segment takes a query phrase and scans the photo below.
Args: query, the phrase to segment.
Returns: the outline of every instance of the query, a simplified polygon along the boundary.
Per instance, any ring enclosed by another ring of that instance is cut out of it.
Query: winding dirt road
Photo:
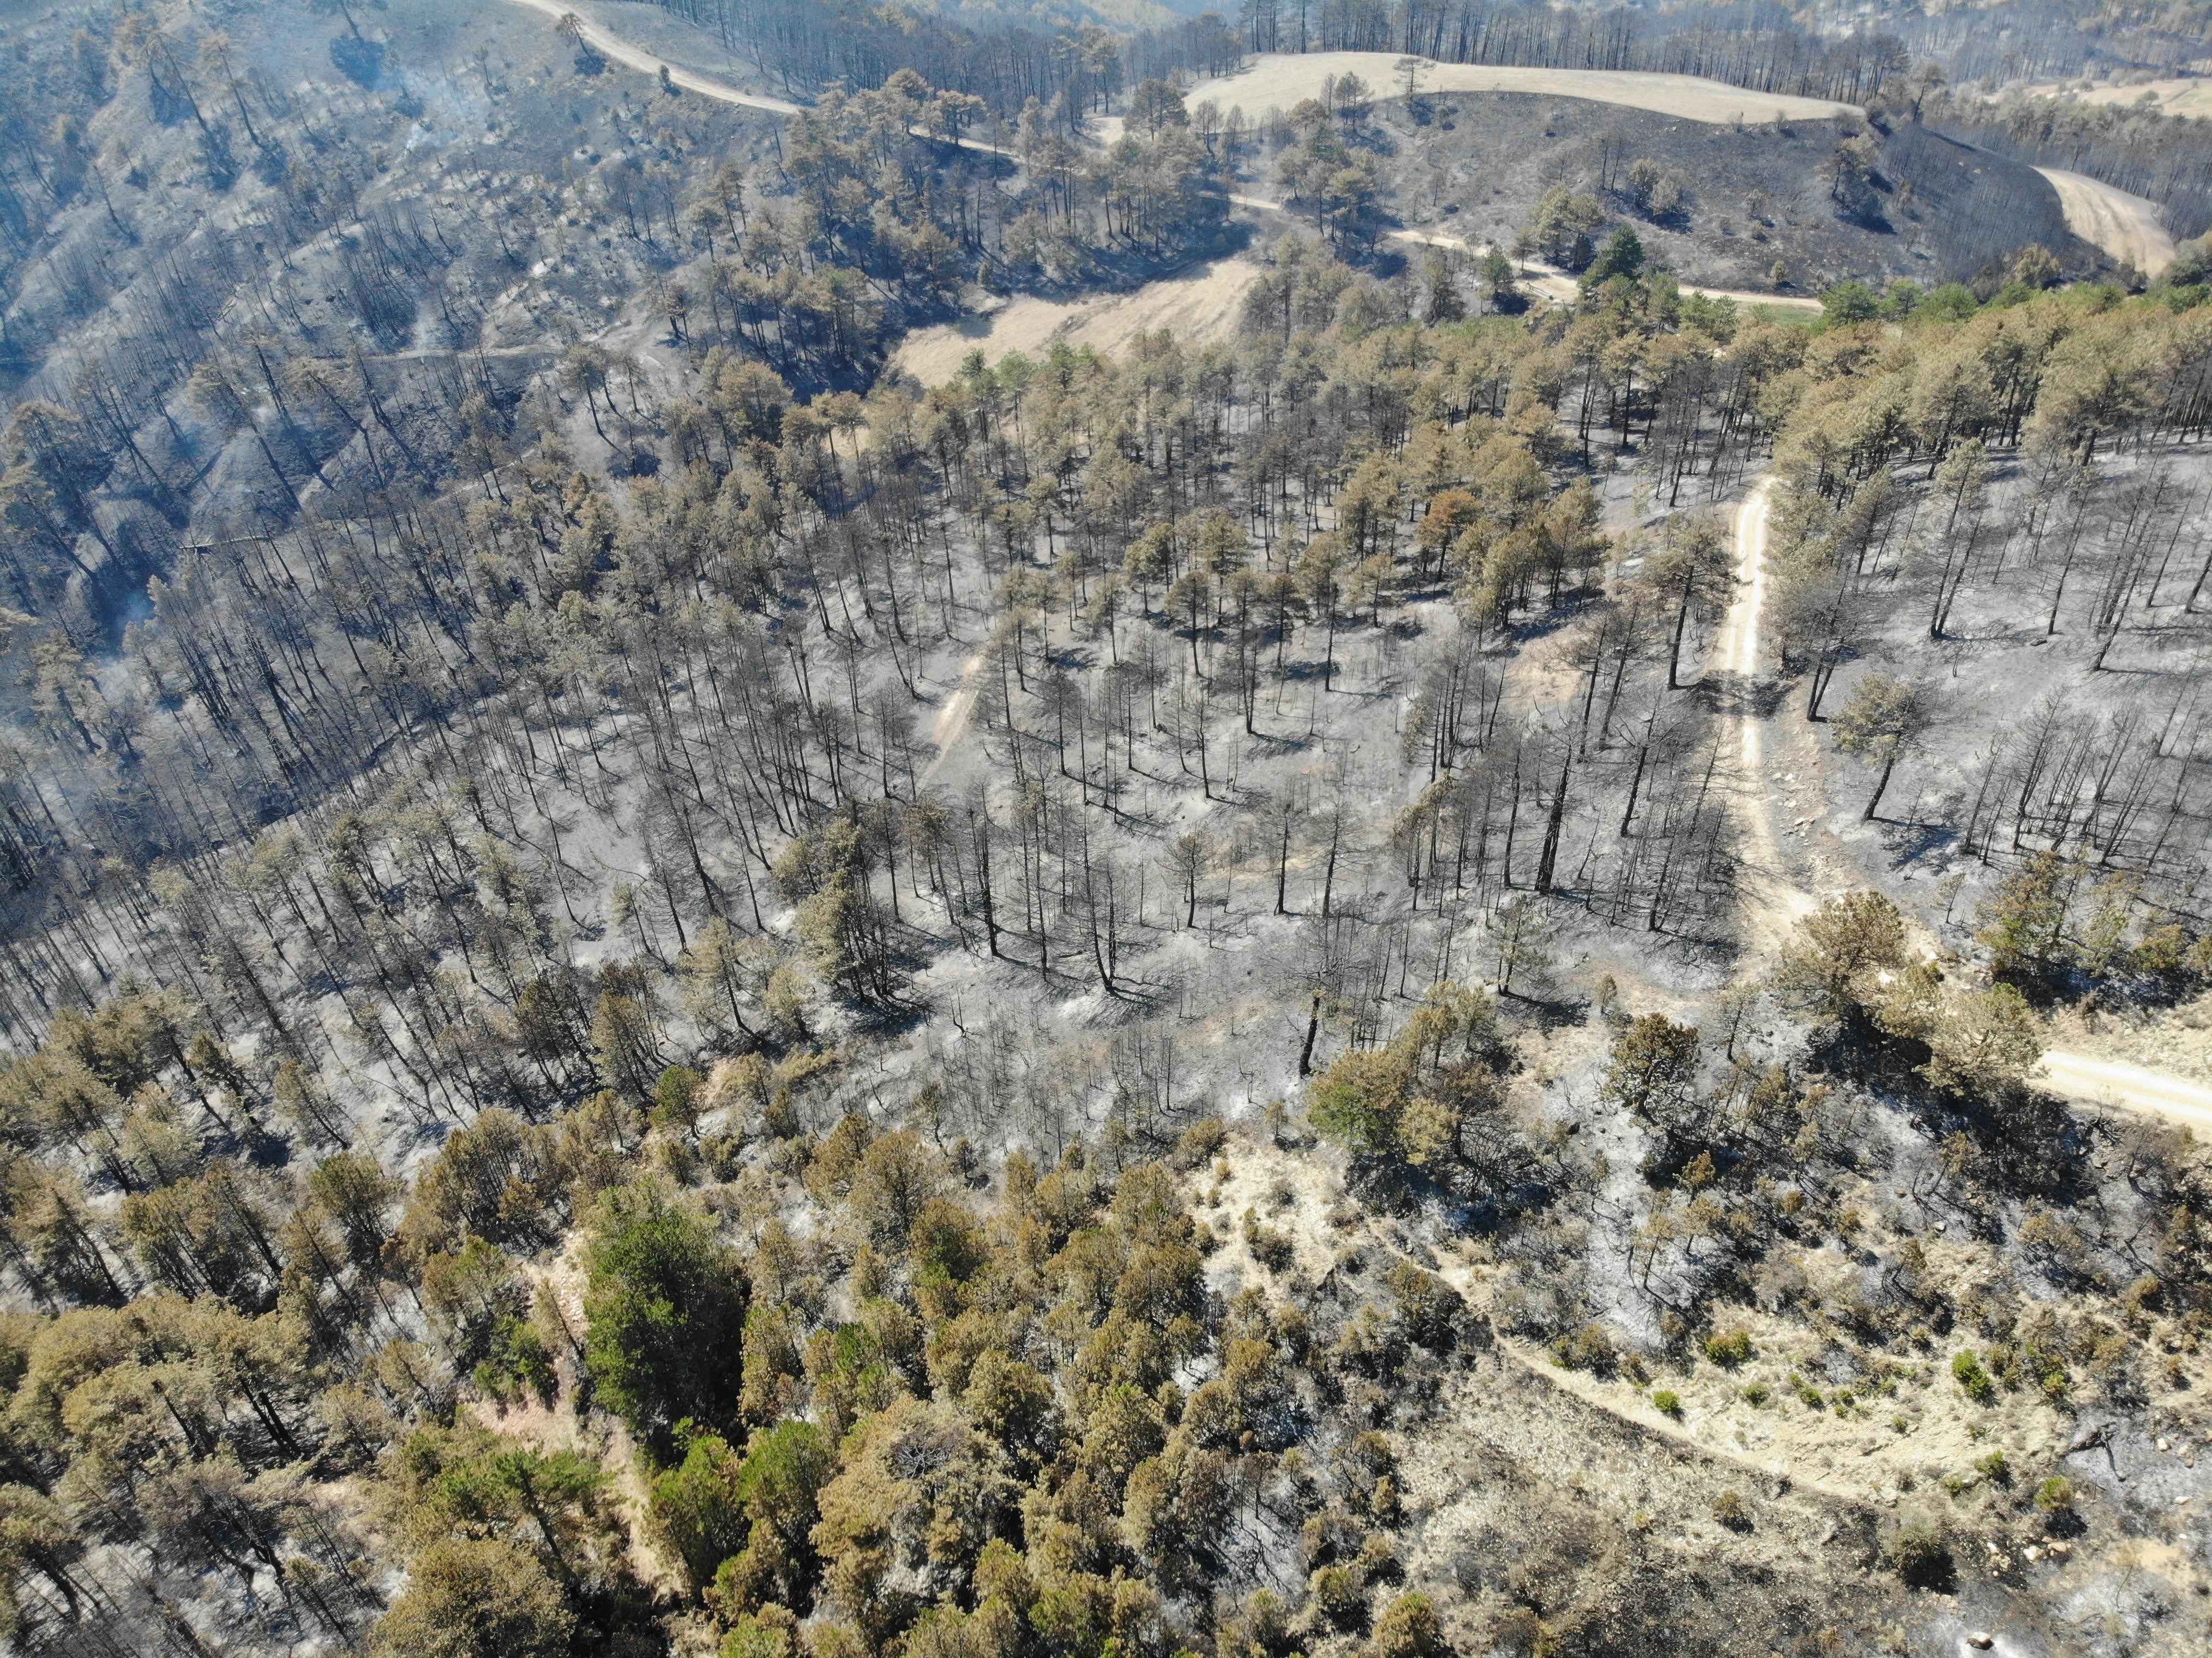
[[[1769,953],[1819,899],[1790,879],[1774,829],[1763,760],[1765,718],[1750,693],[1759,676],[1759,629],[1763,614],[1770,485],[1763,481],[1748,494],[1735,513],[1738,587],[1715,648],[1715,665],[1738,681],[1741,764],[1746,786],[1740,793],[1747,834],[1742,889],[1748,903],[1747,934],[1761,954]],[[2060,1051],[2046,1051],[2042,1067],[2047,1086],[2070,1097],[2153,1114],[2183,1125],[2212,1131],[2212,1089],[2136,1066]],[[2154,204],[2080,175],[2042,169],[2058,191],[2075,233],[2152,275],[2174,257],[2172,240],[2156,222]],[[635,48],[559,0],[512,0],[556,20],[574,14],[582,42],[610,59],[656,77],[665,70],[674,85],[721,101],[775,113],[796,114],[801,106],[761,94],[748,94]],[[937,723],[938,766],[967,726],[977,690],[980,659],[970,661]],[[1471,249],[1468,242],[1433,233],[1401,230],[1394,239]],[[1257,197],[1231,196],[1239,206],[1280,211],[1283,204]],[[1807,304],[1765,295],[1731,293],[1727,296],[1753,303]],[[991,150],[981,141],[967,139],[964,146]],[[1539,284],[1559,274],[1547,271]]]
[[[729,85],[675,65],[629,44],[572,6],[557,0],[512,0],[515,3],[539,12],[557,21],[574,15],[582,44],[610,60],[656,76],[665,71],[673,85],[720,101],[786,115],[799,113],[802,106],[783,100],[742,92]]]
[[[1527,91],[1657,111],[1711,124],[1770,118],[1778,112],[1796,118],[1821,118],[1853,112],[1853,106],[1815,100],[1770,96],[1689,76],[1611,71],[1530,70],[1425,63],[1420,76],[1435,91]],[[2058,194],[2068,226],[2081,238],[2153,276],[2176,258],[2175,240],[2158,222],[2156,204],[2078,173],[2039,167]],[[1254,104],[1253,113],[1319,93],[1322,76],[1356,68],[1369,71],[1379,93],[1388,93],[1396,58],[1392,54],[1353,52],[1258,58],[1250,67],[1206,88],[1219,106]],[[562,0],[511,0],[556,21],[574,15],[580,41],[608,59],[710,99],[775,113],[796,115],[803,106],[769,95],[744,92],[633,46]],[[1692,288],[1685,290],[1759,305],[1807,306],[1814,301],[1735,291]],[[1469,247],[1458,238],[1401,230],[1392,239]],[[1280,203],[1234,195],[1231,202],[1254,208],[1280,210]],[[1003,154],[981,140],[963,138],[962,147]],[[1546,271],[1535,284],[1551,295],[1558,273]]]
[[[1753,694],[1758,679],[1772,480],[1756,483],[1735,512],[1737,587],[1711,658],[1711,668],[1729,676],[1737,701],[1742,786],[1735,795],[1744,834],[1740,862],[1739,901],[1742,907],[1743,935],[1753,959],[1771,959],[1784,946],[1798,919],[1814,909],[1820,899],[1791,877],[1773,826],[1773,783],[1763,757],[1765,715]],[[2070,1099],[2155,1115],[2180,1126],[2212,1133],[2212,1088],[2142,1067],[2062,1050],[2045,1049],[2036,1079],[2051,1090]]]

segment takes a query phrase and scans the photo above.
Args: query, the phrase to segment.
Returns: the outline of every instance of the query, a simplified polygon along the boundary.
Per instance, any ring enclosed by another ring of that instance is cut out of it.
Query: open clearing
[[[1625,106],[1713,125],[1766,121],[1779,113],[1788,118],[1817,120],[1861,113],[1856,106],[1830,100],[1753,92],[1695,76],[1646,72],[1559,70],[1443,64],[1422,59],[1415,89],[1424,93],[1503,92],[1569,98]],[[1304,99],[1321,97],[1324,78],[1356,73],[1378,98],[1400,95],[1405,88],[1399,53],[1338,52],[1257,55],[1245,70],[1212,83],[1201,82],[1188,94],[1192,104],[1211,100],[1225,113],[1232,107],[1242,108],[1248,121],[1261,117],[1271,108],[1287,111]]]
[[[1094,295],[1070,302],[1024,295],[993,309],[913,333],[892,358],[895,367],[933,386],[954,379],[970,353],[980,349],[990,364],[1015,351],[1036,355],[1057,340],[1115,355],[1125,349],[1139,333],[1168,329],[1185,345],[1204,344],[1228,337],[1234,326],[1243,295],[1261,271],[1257,263],[1229,257],[1123,294]]]
[[[2022,88],[2030,95],[2065,102],[2124,106],[2142,104],[2148,96],[2151,106],[2166,114],[2212,119],[2212,81],[2191,77],[2177,77],[2127,85],[2101,84],[2084,90],[2069,84],[2043,83]]]
[[[2086,176],[2062,170],[2039,167],[2036,170],[2051,184],[2058,194],[2069,229],[2114,258],[2131,264],[2147,276],[2155,276],[2172,263],[2178,253],[2174,239],[2158,221],[2158,204]]]

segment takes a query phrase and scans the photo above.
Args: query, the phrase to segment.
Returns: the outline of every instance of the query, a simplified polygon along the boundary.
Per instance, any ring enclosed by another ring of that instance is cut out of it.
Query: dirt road
[[[1741,762],[1747,782],[1745,890],[1754,948],[1768,951],[1817,901],[1789,878],[1774,830],[1762,773],[1762,720],[1747,697],[1741,713]],[[2046,1081],[2061,1094],[2155,1114],[2180,1123],[2212,1129],[2212,1090],[2130,1066],[2053,1050],[2044,1056]],[[2153,204],[2076,174],[2046,170],[2078,234],[2151,274],[2173,258],[2172,240],[2156,223]],[[1764,591],[1768,489],[1762,483],[1748,495],[1736,513],[1739,589],[1716,647],[1715,664],[1747,684],[1756,677]],[[575,13],[582,41],[611,60],[656,76],[665,67],[676,85],[724,102],[780,113],[798,113],[799,106],[741,91],[634,48],[598,24]],[[939,761],[964,728],[975,699],[976,663],[972,662],[939,720]],[[1689,82],[1692,77],[1606,76],[1599,72],[1542,71],[1553,82],[1586,76],[1640,96],[1660,94],[1626,82]],[[1316,92],[1322,74],[1345,72],[1323,66],[1331,58],[1374,59],[1378,91],[1388,83],[1380,76],[1395,59],[1389,54],[1312,54],[1293,66],[1312,66]],[[1430,232],[1394,232],[1399,239],[1470,249],[1465,241]],[[558,0],[513,0],[556,20],[573,13]],[[1237,204],[1280,212],[1283,204],[1263,198],[1232,195]],[[1763,295],[1729,295],[1751,303],[1808,304]],[[1637,106],[1705,120],[1687,109],[1643,102]],[[1571,96],[1563,83],[1518,88]],[[1221,87],[1280,66],[1266,63]],[[1565,281],[1564,273],[1544,271],[1537,282]],[[1601,100],[1636,103],[1637,98],[1613,96]],[[989,149],[977,140],[963,140],[969,147]],[[1750,95],[1722,87],[1741,100]]]
[[[1623,71],[1556,70],[1425,64],[1416,84],[1430,91],[1520,91],[1643,108],[1713,125],[1773,118],[1822,118],[1857,112],[1854,106],[1825,100],[1757,94],[1698,77]],[[2057,191],[2069,229],[2112,256],[2154,276],[2177,257],[2173,239],[2158,222],[2155,204],[2078,173],[2039,168]],[[1210,97],[1224,110],[1242,106],[1251,118],[1320,94],[1323,77],[1358,72],[1382,96],[1403,86],[1394,53],[1338,52],[1258,58],[1245,71],[1198,88],[1193,98]],[[789,116],[802,106],[770,96],[744,92],[635,47],[562,0],[512,0],[556,21],[574,15],[580,41],[607,58],[703,96],[734,105]],[[1686,290],[1747,303],[1807,307],[1814,301],[1735,291],[1694,288]],[[1442,246],[1469,246],[1458,239],[1431,233],[1400,231],[1393,238]],[[1564,274],[1544,271],[1535,285],[1557,299]],[[1279,210],[1281,204],[1255,197],[1231,196],[1237,204]],[[964,137],[962,147],[1000,154],[983,141]]]
[[[921,784],[927,785],[945,762],[952,748],[967,729],[978,698],[981,676],[988,664],[987,652],[978,651],[964,663],[960,680],[933,721],[932,736],[937,752],[921,774]]]
[[[1779,114],[1790,119],[1818,120],[1861,113],[1856,106],[1826,100],[1763,94],[1696,76],[1646,72],[1543,69],[1443,64],[1421,58],[1413,84],[1420,93],[1504,92],[1572,99],[1638,108],[1711,125],[1765,122]],[[1357,74],[1376,99],[1403,96],[1406,84],[1400,53],[1338,52],[1256,55],[1237,75],[1194,85],[1187,95],[1194,106],[1210,100],[1224,112],[1241,107],[1249,121],[1263,118],[1270,108],[1288,111],[1303,100],[1321,98],[1324,79]]]
[[[2174,239],[2158,220],[2158,204],[2084,175],[2053,168],[2037,168],[2057,192],[2069,230],[2115,258],[2132,264],[2147,276],[2156,276],[2174,261],[2178,252]]]
[[[2060,1051],[2045,1051],[2039,1079],[2054,1092],[2081,1101],[2113,1103],[2129,1109],[2153,1113],[2192,1128],[2212,1132],[2212,1088],[2131,1065]]]
[[[1735,592],[1710,659],[1709,671],[1724,675],[1737,709],[1739,787],[1735,796],[1743,836],[1739,847],[1738,902],[1741,910],[1742,934],[1753,961],[1771,959],[1781,952],[1799,919],[1816,907],[1818,900],[1791,877],[1773,822],[1772,787],[1764,760],[1765,720],[1755,694],[1759,663],[1759,631],[1763,617],[1771,482],[1755,484],[1735,511],[1733,525],[1736,563]]]
[[[1018,301],[989,322],[971,319],[921,332],[900,353],[902,365],[932,385],[950,378],[969,351],[981,345],[991,357],[1039,347],[1072,326],[1104,350],[1116,349],[1135,328],[1171,327],[1182,339],[1216,338],[1256,269],[1241,260],[1219,261],[1191,276],[1173,277],[1101,305],[1059,306],[1042,300]],[[746,93],[635,47],[562,0],[512,0],[556,20],[574,15],[581,41],[609,59],[653,76],[665,70],[673,85],[726,103],[787,115],[800,113],[801,106],[762,94]],[[1547,91],[1683,114],[1665,100],[1680,102],[1690,94],[1645,83],[1682,83],[1702,95],[1712,90],[1749,94],[1694,77],[1594,71],[1547,71],[1482,69],[1482,76],[1533,77],[1538,81],[1588,82],[1601,90],[1568,94],[1552,85],[1502,86],[1495,89]],[[1577,292],[1571,276],[1533,264],[1530,285],[1556,301],[1571,303]],[[1819,309],[1815,301],[1692,287],[1683,291],[1749,304]],[[1391,240],[1478,251],[1464,240],[1437,233],[1403,230],[1389,233]],[[1292,60],[1292,69],[1342,59],[1397,61],[1390,53],[1322,53]],[[1850,109],[1812,99],[1764,100],[1791,114],[1804,114],[1794,106],[1818,106],[1825,114]],[[1262,210],[1287,211],[1280,202],[1231,193],[1231,203]],[[1249,81],[1262,88],[1273,84],[1256,70],[1220,83],[1215,89]],[[980,139],[961,138],[961,147],[990,154],[1008,153]],[[1323,67],[1311,74],[1316,94],[1322,74],[1345,72]],[[1692,115],[1690,118],[1717,121],[1731,117]],[[1439,65],[1437,70],[1471,70],[1471,66]],[[1261,60],[1270,74],[1283,65]],[[1004,329],[1007,343],[995,343]]]
[[[1798,919],[1815,908],[1820,899],[1790,875],[1773,823],[1773,780],[1764,761],[1764,723],[1752,692],[1759,670],[1771,480],[1755,484],[1737,509],[1733,525],[1738,565],[1735,594],[1713,651],[1711,668],[1731,676],[1739,702],[1741,787],[1736,798],[1744,836],[1740,849],[1739,896],[1747,954],[1752,960],[1771,959],[1785,944]],[[2212,1132],[2212,1088],[2147,1069],[2062,1050],[2046,1049],[2037,1080],[2062,1096],[2160,1116],[2179,1125]]]

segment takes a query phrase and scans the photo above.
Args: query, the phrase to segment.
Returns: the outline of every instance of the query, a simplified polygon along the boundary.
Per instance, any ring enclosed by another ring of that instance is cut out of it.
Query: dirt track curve
[[[1741,729],[1740,759],[1744,786],[1736,795],[1745,832],[1739,883],[1746,944],[1754,959],[1769,958],[1779,950],[1798,918],[1815,908],[1820,897],[1797,883],[1789,871],[1772,824],[1772,779],[1762,759],[1765,719],[1753,692],[1759,673],[1759,630],[1765,601],[1765,570],[1771,480],[1763,480],[1748,492],[1734,516],[1738,586],[1714,651],[1713,666],[1733,678]],[[2055,1093],[2073,1099],[2161,1117],[2181,1127],[2212,1132],[2212,1088],[2145,1068],[2061,1050],[2045,1049],[2037,1078]]]
[[[743,93],[724,82],[687,70],[626,42],[570,5],[560,3],[560,0],[512,0],[515,3],[557,20],[574,15],[581,43],[606,58],[655,76],[665,71],[672,82],[678,87],[723,102],[787,115],[800,112],[800,105],[761,94]]]

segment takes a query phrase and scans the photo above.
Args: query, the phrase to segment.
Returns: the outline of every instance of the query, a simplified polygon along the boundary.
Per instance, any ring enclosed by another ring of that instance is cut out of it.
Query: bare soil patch
[[[2158,204],[2080,173],[2040,167],[2036,169],[2057,190],[2069,229],[2117,260],[2130,264],[2147,276],[2156,276],[2174,261],[2178,251],[2173,237],[2159,221]]]
[[[1036,355],[1056,342],[1118,355],[1140,333],[1166,329],[1187,346],[1225,339],[1234,328],[1244,294],[1261,272],[1259,264],[1238,257],[1213,261],[1124,294],[1094,295],[1072,301],[1024,295],[951,323],[919,331],[908,337],[894,356],[893,366],[932,386],[953,380],[971,353],[981,350],[991,364],[1016,351]]]

